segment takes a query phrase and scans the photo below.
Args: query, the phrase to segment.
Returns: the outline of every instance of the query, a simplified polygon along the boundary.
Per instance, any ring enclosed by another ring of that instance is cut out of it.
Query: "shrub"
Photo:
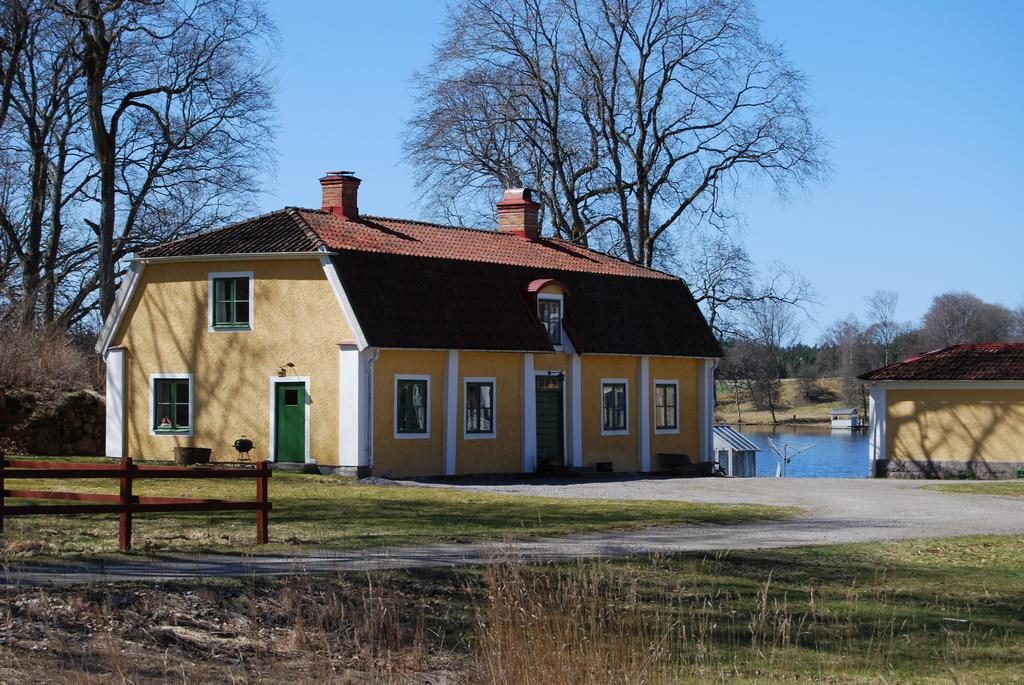
[[[99,389],[102,385],[102,360],[88,348],[88,340],[75,340],[59,330],[18,327],[5,327],[0,330],[0,386],[21,388],[71,390],[84,389]]]

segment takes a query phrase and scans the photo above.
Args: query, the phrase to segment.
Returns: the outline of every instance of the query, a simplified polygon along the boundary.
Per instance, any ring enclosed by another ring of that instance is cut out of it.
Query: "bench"
[[[689,455],[682,453],[657,453],[658,471],[689,477],[707,476],[711,474],[711,464],[706,462],[694,462]]]

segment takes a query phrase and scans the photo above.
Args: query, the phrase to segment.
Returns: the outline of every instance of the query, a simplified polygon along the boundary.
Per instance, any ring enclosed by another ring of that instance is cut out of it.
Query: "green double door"
[[[564,428],[563,393],[564,378],[560,376],[536,376],[536,438],[538,466],[562,465],[564,461]]]
[[[302,463],[305,461],[306,409],[307,400],[304,382],[292,383],[275,383],[275,461],[282,462]]]

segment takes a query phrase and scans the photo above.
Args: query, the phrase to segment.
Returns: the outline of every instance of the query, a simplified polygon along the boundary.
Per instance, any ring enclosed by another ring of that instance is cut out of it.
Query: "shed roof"
[[[1024,380],[1024,343],[983,343],[956,345],[914,356],[891,365],[860,375],[860,379],[872,381],[979,381]]]
[[[735,451],[761,451],[761,448],[730,426],[726,425],[714,425],[713,430],[715,441],[723,443]],[[717,450],[720,445],[715,445]]]

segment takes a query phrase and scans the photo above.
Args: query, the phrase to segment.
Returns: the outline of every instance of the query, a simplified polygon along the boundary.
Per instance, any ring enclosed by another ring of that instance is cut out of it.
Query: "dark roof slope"
[[[871,381],[918,381],[941,380],[985,381],[998,380],[1024,380],[1024,343],[985,343],[983,344],[956,345],[915,356],[888,366],[863,374],[858,378]]]
[[[541,277],[557,279],[567,290],[564,325],[576,350],[581,353],[639,354],[679,356],[721,356],[721,351],[684,282],[674,278],[641,279],[535,267],[525,267],[389,254],[342,251],[332,258],[369,344],[373,346],[473,350],[552,351],[552,347],[535,313],[535,305],[527,289],[530,282]]]
[[[141,258],[171,257],[228,254],[248,254],[286,252],[312,252],[322,247],[323,243],[304,221],[298,210],[287,208],[238,222],[225,227],[176,241],[164,243],[138,253]]]

